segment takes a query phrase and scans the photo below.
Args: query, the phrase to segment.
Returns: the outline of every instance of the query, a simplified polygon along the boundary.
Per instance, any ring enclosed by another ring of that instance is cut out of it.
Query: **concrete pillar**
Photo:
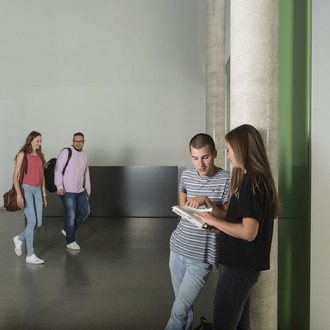
[[[231,47],[230,54],[231,68],[230,123],[231,129],[245,123],[253,125],[260,131],[263,136],[274,177],[277,183],[278,163],[278,29],[279,15],[278,0],[231,0]],[[271,257],[271,269],[262,273],[261,277],[253,292],[251,304],[252,328],[256,330],[268,330],[277,329],[277,224],[275,220],[275,227]]]
[[[206,132],[213,137],[217,148],[218,154],[215,164],[220,167],[225,168],[225,142],[224,138],[225,132],[225,0],[207,0],[207,88],[206,92],[207,96],[206,103]]]

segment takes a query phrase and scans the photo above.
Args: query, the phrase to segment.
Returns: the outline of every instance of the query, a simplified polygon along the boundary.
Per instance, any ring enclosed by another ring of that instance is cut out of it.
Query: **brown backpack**
[[[11,212],[20,210],[20,208],[17,204],[17,195],[16,190],[13,183],[12,188],[7,192],[3,195],[4,200],[4,204],[1,208],[1,209],[5,208],[6,210]],[[25,152],[19,176],[19,183],[22,196],[24,195],[24,190],[21,185],[23,180],[24,174],[28,173],[27,172],[27,157]]]

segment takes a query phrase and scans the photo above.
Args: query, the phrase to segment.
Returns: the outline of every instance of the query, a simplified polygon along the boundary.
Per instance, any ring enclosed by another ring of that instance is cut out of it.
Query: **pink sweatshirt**
[[[68,150],[66,149],[62,150],[59,155],[56,162],[55,171],[55,176],[54,180],[57,188],[59,190],[64,188],[66,192],[77,193],[81,193],[85,188],[89,195],[91,191],[90,177],[86,154],[82,151],[76,151],[72,145],[70,148],[72,151],[72,155],[65,172],[62,176],[62,172],[68,158]]]

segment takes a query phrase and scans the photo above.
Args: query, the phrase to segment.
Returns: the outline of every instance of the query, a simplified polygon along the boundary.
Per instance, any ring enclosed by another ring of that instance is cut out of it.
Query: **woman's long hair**
[[[247,171],[251,175],[253,184],[253,190],[259,189],[260,184],[264,184],[265,188],[270,190],[273,200],[275,216],[276,218],[280,211],[280,204],[275,184],[262,138],[258,130],[253,127],[253,126],[245,124],[238,127],[232,130],[226,134],[225,138],[231,147],[238,163],[244,168],[233,168],[230,186],[230,196],[241,184],[243,179],[244,173],[243,169]]]
[[[16,155],[14,160],[16,161],[18,154],[22,151],[26,154],[28,154],[32,152],[33,151],[31,143],[36,137],[41,136],[41,134],[40,133],[36,131],[31,131],[33,132],[30,132],[26,139],[25,143],[20,150],[17,155]],[[42,161],[44,169],[45,168],[47,168],[47,164],[45,160],[44,155],[40,145],[40,148],[36,150],[36,152],[39,156]]]

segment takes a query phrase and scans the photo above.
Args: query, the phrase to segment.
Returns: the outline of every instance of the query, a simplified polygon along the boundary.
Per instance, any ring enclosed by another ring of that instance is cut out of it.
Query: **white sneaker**
[[[21,256],[22,254],[22,243],[23,243],[19,238],[19,236],[15,236],[14,238],[13,236],[13,241],[15,245],[15,252],[17,256]]]
[[[64,229],[62,229],[61,232],[64,237],[66,237],[66,233]]]
[[[44,262],[45,261],[39,258],[34,254],[30,256],[26,256],[26,262],[30,264],[43,264]]]
[[[67,248],[73,250],[80,250],[80,246],[75,242],[71,242],[73,243],[67,244]]]

